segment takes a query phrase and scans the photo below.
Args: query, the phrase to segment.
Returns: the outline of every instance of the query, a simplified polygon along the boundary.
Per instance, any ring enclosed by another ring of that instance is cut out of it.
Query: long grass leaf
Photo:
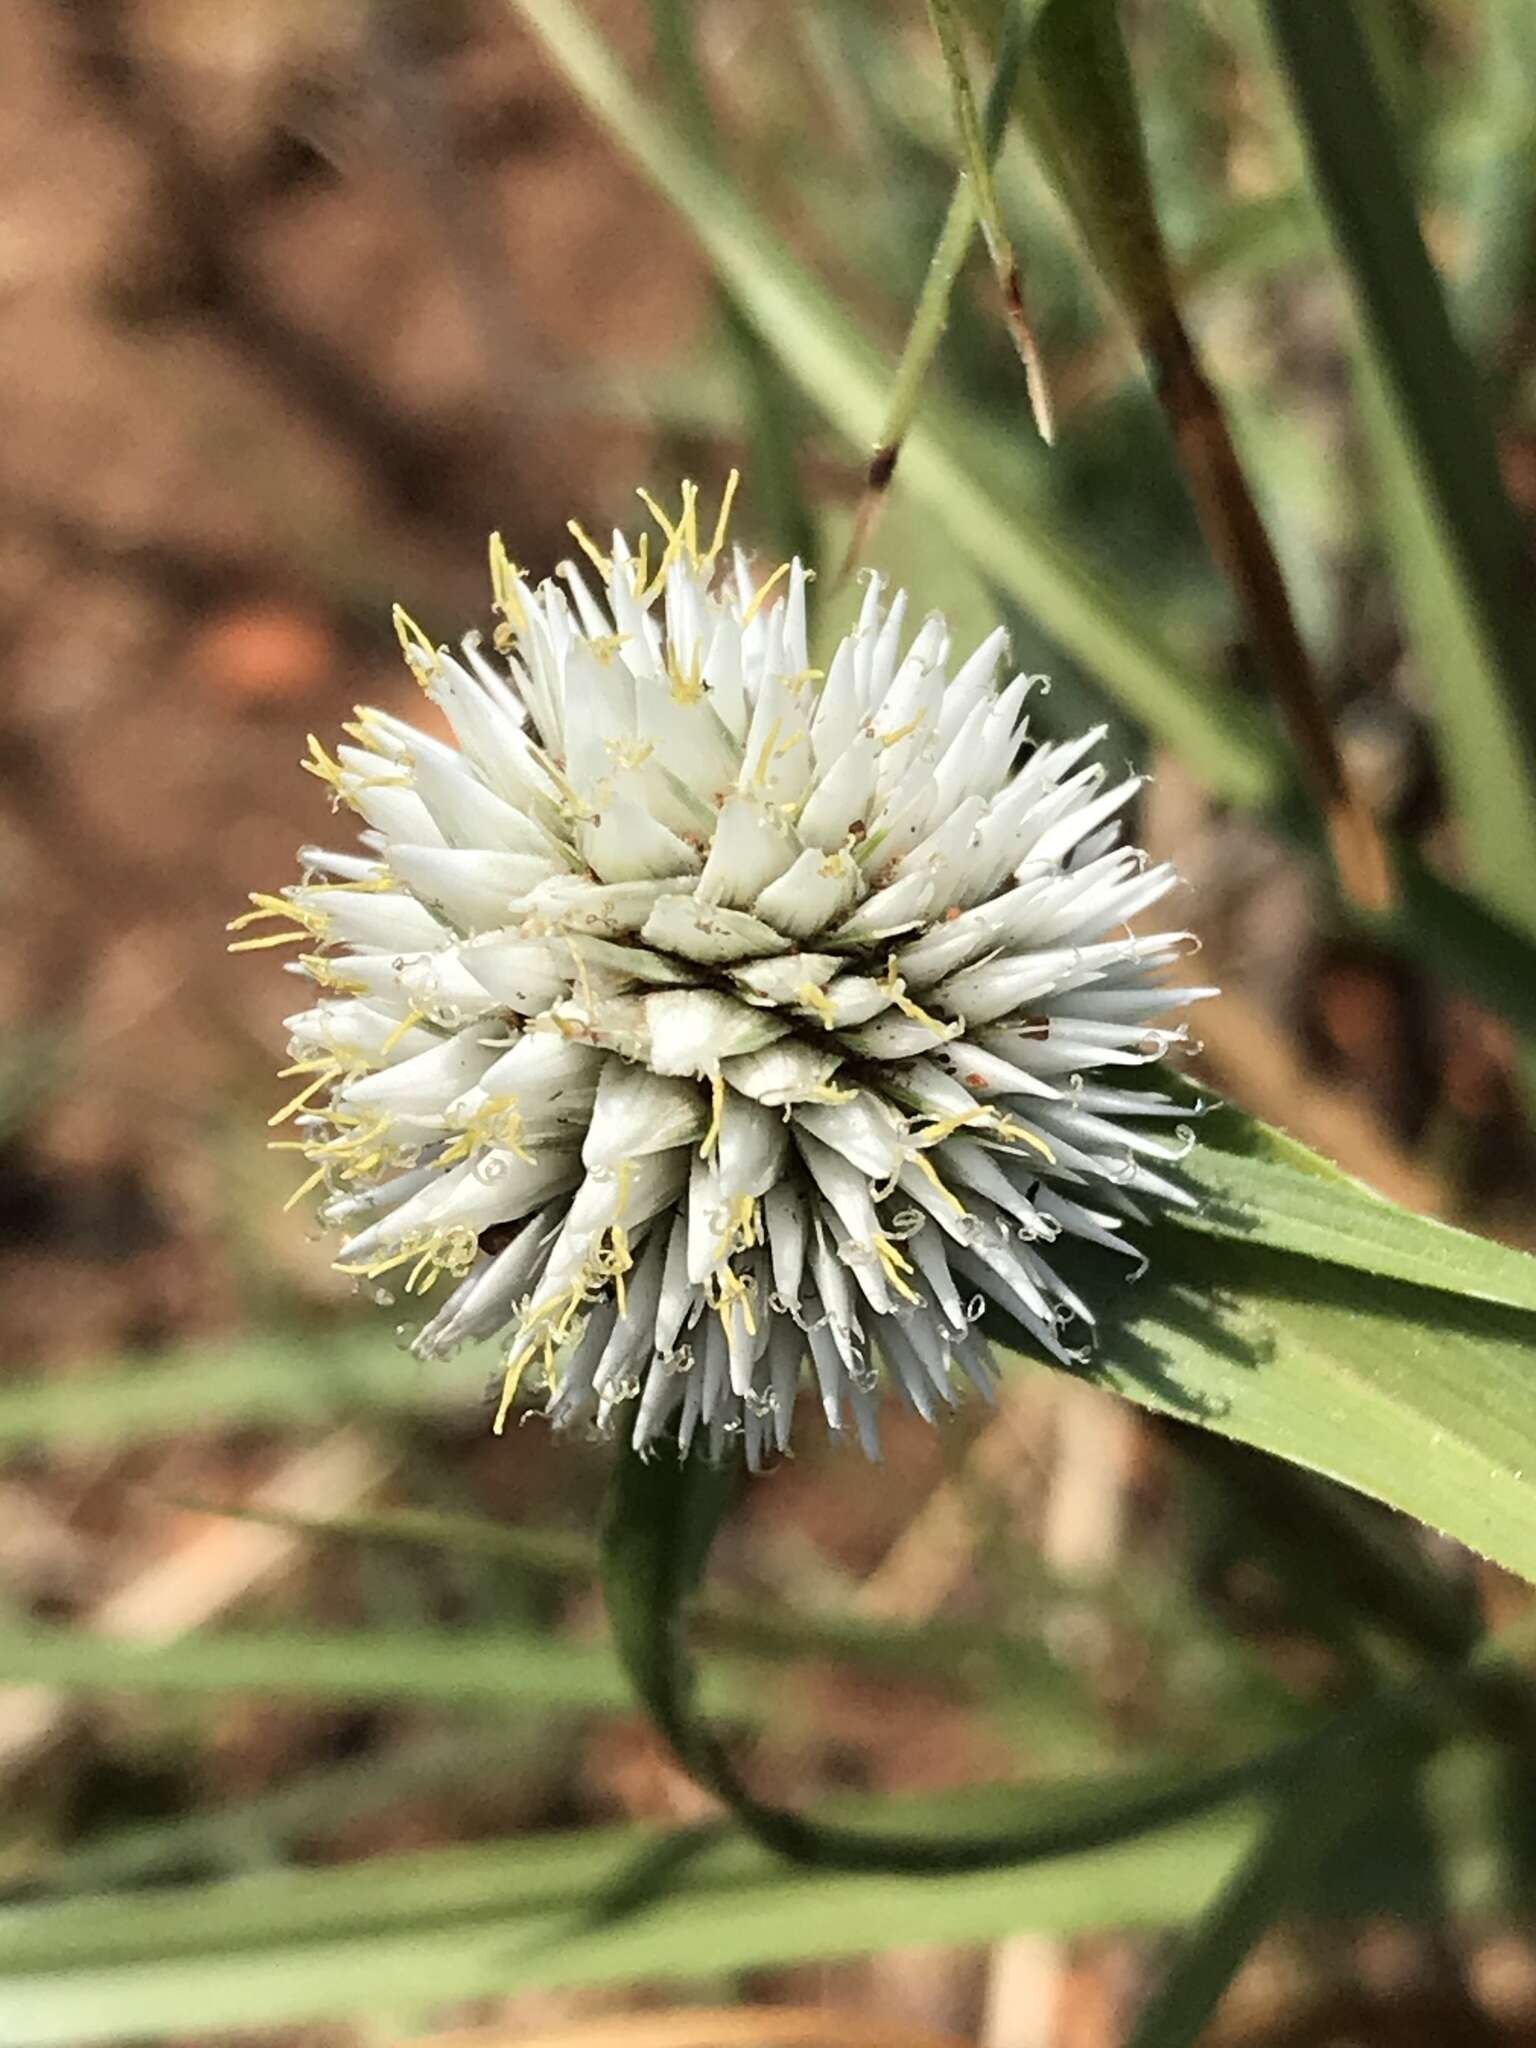
[[[1264,0],[1263,15],[1306,147],[1323,219],[1350,293],[1365,357],[1364,409],[1404,606],[1434,692],[1435,718],[1471,867],[1488,901],[1527,930],[1536,929],[1536,584],[1517,519],[1507,499],[1476,374],[1453,328],[1440,282],[1426,250],[1397,137],[1352,0]]]
[[[1421,1729],[1409,1724],[1373,1732],[1369,1741],[1355,1731],[1331,1755],[1320,1757],[1314,1771],[1283,1795],[1261,1837],[1190,1932],[1185,1945],[1132,2027],[1124,2048],[1189,2048],[1200,2039],[1233,1979],[1259,1939],[1286,1909],[1294,1906],[1316,1872],[1357,1820],[1385,1797],[1395,1784],[1410,1783],[1427,1752]]]
[[[986,428],[950,407],[934,404],[913,430],[903,460],[910,491],[945,525],[947,537],[1028,611],[1215,790],[1237,802],[1260,803],[1277,793],[1284,774],[1277,745],[1241,702],[1213,690],[1170,650],[1128,597],[1058,538],[1020,516],[987,482]],[[794,260],[738,190],[644,104],[583,12],[565,0],[514,0],[585,102],[686,221],[744,310],[806,392],[856,447],[869,448],[880,432],[891,375],[880,355],[819,282]]]
[[[797,1873],[739,1837],[631,1826],[391,1857],[319,1871],[285,1870],[222,1883],[0,1909],[0,1999],[7,2034],[33,2048],[70,2048],[159,2034],[285,2024],[315,2017],[540,1988],[678,1980],[920,1942],[975,1942],[1026,1929],[1061,1935],[1092,1928],[1177,1926],[1206,1909],[1226,1875],[1257,1841],[1264,1815],[1256,1801],[1209,1814],[1158,1834],[1062,1858],[1039,1868],[931,1881],[877,1874]],[[1503,1851],[1505,1816],[1480,1754],[1464,1750],[1438,1758],[1428,1782],[1460,1908],[1518,1908],[1513,1862]],[[833,1811],[839,1822],[911,1831],[1044,1818],[1081,1805],[1082,1786],[988,1787],[926,1799],[842,1801]],[[1336,1910],[1422,1912],[1425,1904],[1385,1807],[1337,1863],[1328,1903]]]

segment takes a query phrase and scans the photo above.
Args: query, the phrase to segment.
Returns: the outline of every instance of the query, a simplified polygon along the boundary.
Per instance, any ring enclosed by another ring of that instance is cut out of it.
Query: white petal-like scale
[[[1124,1232],[1151,1202],[1189,1202],[1175,1165],[1192,1139],[1169,1097],[1125,1085],[1126,1072],[1183,1046],[1185,1028],[1166,1014],[1213,992],[1157,978],[1194,945],[1186,933],[1129,931],[1176,881],[1117,838],[1136,779],[1112,783],[1090,756],[1100,736],[1033,745],[1024,712],[1033,677],[999,675],[1007,644],[999,631],[950,672],[949,632],[935,615],[907,634],[905,597],[868,578],[857,627],[813,667],[802,566],[762,579],[739,552],[722,568],[690,487],[660,547],[636,552],[623,537],[535,589],[494,550],[498,655],[467,637],[460,660],[399,619],[409,667],[458,737],[457,748],[388,714],[362,711],[333,759],[314,741],[307,766],[362,818],[361,852],[303,851],[304,880],[236,920],[246,947],[294,941],[317,996],[288,1021],[295,1128],[328,1222],[350,1230],[342,1269],[416,1293],[453,1282],[415,1343],[422,1358],[501,1331],[507,1396],[539,1399],[554,1423],[626,1429],[636,1446],[740,1443],[750,1464],[787,1447],[797,1391],[809,1381],[829,1426],[876,1453],[880,1387],[933,1420],[969,1385],[990,1396],[994,1370],[972,1325],[989,1301],[1062,1363],[1080,1356],[1093,1314],[1052,1265],[1052,1244],[1075,1237],[1109,1270],[1140,1256]]]

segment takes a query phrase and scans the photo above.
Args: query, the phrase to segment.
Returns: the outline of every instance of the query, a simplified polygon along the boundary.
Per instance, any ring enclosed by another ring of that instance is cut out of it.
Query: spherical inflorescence
[[[360,853],[303,852],[305,878],[235,922],[280,918],[295,927],[239,943],[312,942],[292,965],[317,986],[313,1004],[287,1020],[297,1094],[287,1107],[327,1224],[346,1228],[340,1269],[416,1292],[454,1283],[414,1343],[423,1358],[498,1332],[505,1340],[504,1418],[519,1388],[538,1390],[555,1423],[623,1421],[635,1443],[743,1440],[750,1462],[787,1447],[797,1388],[810,1377],[830,1425],[875,1448],[882,1381],[929,1418],[967,1382],[989,1392],[993,1368],[977,1322],[989,1302],[1063,1362],[1093,1312],[1052,1265],[1052,1243],[1068,1235],[1137,1259],[1122,1230],[1154,1203],[1189,1199],[1161,1167],[1189,1142],[1169,1098],[1114,1079],[1183,1043],[1184,1026],[1158,1021],[1208,990],[1169,986],[1159,972],[1191,948],[1189,934],[1131,930],[1175,877],[1119,843],[1118,816],[1137,787],[1089,760],[1099,735],[1032,746],[1024,729],[1028,676],[996,686],[1006,641],[997,631],[951,672],[945,622],[932,615],[907,637],[905,599],[869,577],[857,622],[820,672],[807,651],[806,574],[797,561],[759,582],[740,553],[722,563],[725,513],[705,546],[691,486],[654,562],[620,536],[534,590],[493,542],[495,652],[470,635],[455,657],[399,616],[409,666],[454,731],[456,748],[380,711],[361,710],[334,758],[312,739],[309,766],[364,822]]]

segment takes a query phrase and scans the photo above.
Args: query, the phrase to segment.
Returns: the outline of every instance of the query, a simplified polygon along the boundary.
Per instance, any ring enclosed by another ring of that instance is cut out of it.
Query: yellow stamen
[[[732,508],[740,481],[740,472],[733,467],[727,477],[711,543],[702,559],[704,566],[712,566],[717,561],[726,539]]]
[[[566,527],[580,547],[605,580],[612,575],[612,560],[603,553],[581,525],[576,520],[569,520]]]
[[[230,954],[273,948],[290,943],[302,942],[308,934],[302,931],[270,934],[231,943],[226,949]]]
[[[508,555],[501,534],[495,531],[489,539],[489,561],[494,608],[501,613],[507,626],[515,631],[526,630],[526,614],[516,590],[516,584],[520,571]],[[499,632],[495,643],[502,648]]]
[[[808,981],[796,988],[796,997],[802,1005],[816,1011],[822,1018],[823,1028],[830,1031],[836,1027],[836,1013],[832,1000],[823,988]]]
[[[324,1180],[327,1169],[323,1163],[318,1167],[296,1188],[282,1206],[285,1214],[296,1206]]]
[[[389,1054],[416,1025],[426,1022],[427,1012],[418,1008],[413,1008],[407,1012],[393,1028],[381,1045],[380,1050],[381,1057]]]
[[[355,808],[355,804],[343,785],[345,772],[338,761],[329,754],[316,735],[310,732],[307,736],[307,756],[300,761],[301,768],[323,782],[331,789],[334,799],[345,802]]]
[[[680,538],[678,529],[663,511],[657,501],[647,489],[640,487],[636,493],[657,525],[664,533],[669,544],[679,543]]]
[[[920,712],[904,725],[885,733],[878,735],[882,746],[888,748],[914,733],[923,724],[926,714]]]
[[[721,1133],[725,1103],[726,1084],[722,1076],[717,1074],[711,1077],[712,1112],[710,1121],[699,1148],[699,1156],[707,1161],[716,1149]]]
[[[959,1034],[961,1026],[935,1017],[920,1006],[906,992],[905,983],[899,972],[895,958],[888,959],[887,973],[878,984],[902,1014],[931,1030],[941,1039],[946,1040]]]
[[[963,1201],[951,1190],[938,1173],[931,1159],[923,1152],[919,1151],[912,1156],[912,1163],[927,1177],[944,1200],[961,1216],[967,1214]]]
[[[762,747],[758,762],[752,778],[754,786],[761,788],[765,785],[774,754],[782,720],[776,719],[772,724]]]
[[[438,666],[439,652],[416,621],[397,602],[392,609],[392,617],[398,639],[412,669],[419,675],[416,664],[409,659],[413,652],[424,655],[434,669]]]
[[[673,700],[679,703],[688,704],[697,702],[703,696],[702,653],[699,647],[694,648],[686,674],[678,665],[675,652],[669,648],[667,655],[667,666]]]
[[[906,1299],[915,1303],[919,1298],[917,1292],[901,1275],[912,1272],[912,1266],[884,1233],[877,1233],[873,1241],[875,1252],[885,1272],[889,1284]]]
[[[792,566],[789,561],[780,565],[755,591],[742,613],[741,623],[744,627],[751,623],[779,582],[788,575]]]
[[[814,1085],[807,1090],[807,1098],[815,1101],[834,1104],[851,1101],[857,1098],[860,1092],[857,1087],[840,1086],[829,1080]]]
[[[331,1084],[336,1077],[335,1069],[317,1073],[296,1096],[268,1120],[268,1127],[273,1128],[284,1122],[307,1104],[312,1097]]]
[[[990,1127],[999,1135],[1012,1141],[1026,1144],[1035,1150],[1049,1163],[1054,1163],[1056,1155],[1048,1143],[1044,1139],[1024,1125],[995,1111],[990,1112],[991,1120]]]
[[[507,1416],[516,1398],[524,1372],[538,1349],[540,1340],[536,1338],[524,1344],[523,1349],[509,1360],[505,1372],[500,1400],[493,1424],[493,1434],[502,1435]]]

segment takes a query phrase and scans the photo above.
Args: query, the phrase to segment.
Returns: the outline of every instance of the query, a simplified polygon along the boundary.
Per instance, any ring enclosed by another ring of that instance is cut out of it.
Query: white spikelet
[[[905,599],[869,577],[858,623],[818,671],[806,647],[806,573],[797,561],[761,581],[741,553],[721,562],[729,496],[707,547],[690,484],[656,563],[615,534],[532,589],[493,542],[496,647],[439,648],[397,614],[406,661],[454,730],[457,748],[365,709],[334,756],[312,739],[307,767],[363,819],[362,854],[303,853],[304,881],[253,903],[236,927],[276,917],[294,927],[240,939],[243,948],[298,941],[313,1000],[290,1019],[291,1117],[327,1222],[346,1230],[339,1268],[423,1294],[445,1275],[454,1285],[415,1343],[424,1358],[499,1331],[506,1346],[501,1423],[522,1388],[557,1422],[626,1427],[635,1445],[742,1442],[751,1465],[787,1448],[797,1391],[808,1381],[828,1424],[876,1451],[879,1389],[888,1384],[926,1418],[994,1375],[977,1323],[991,1302],[1057,1361],[1081,1357],[1092,1311],[1055,1271],[1051,1246],[1065,1235],[1137,1259],[1122,1227],[1187,1195],[1169,1168],[1191,1141],[1169,1097],[1124,1085],[1126,1070],[1177,1050],[1185,1029],[1167,1017],[1210,990],[1169,985],[1164,970],[1195,947],[1189,933],[1131,930],[1176,878],[1119,843],[1118,818],[1138,784],[1109,781],[1085,740],[1032,745],[1026,734],[1027,677],[1000,684],[1001,633],[957,665],[940,617],[905,632]]]

